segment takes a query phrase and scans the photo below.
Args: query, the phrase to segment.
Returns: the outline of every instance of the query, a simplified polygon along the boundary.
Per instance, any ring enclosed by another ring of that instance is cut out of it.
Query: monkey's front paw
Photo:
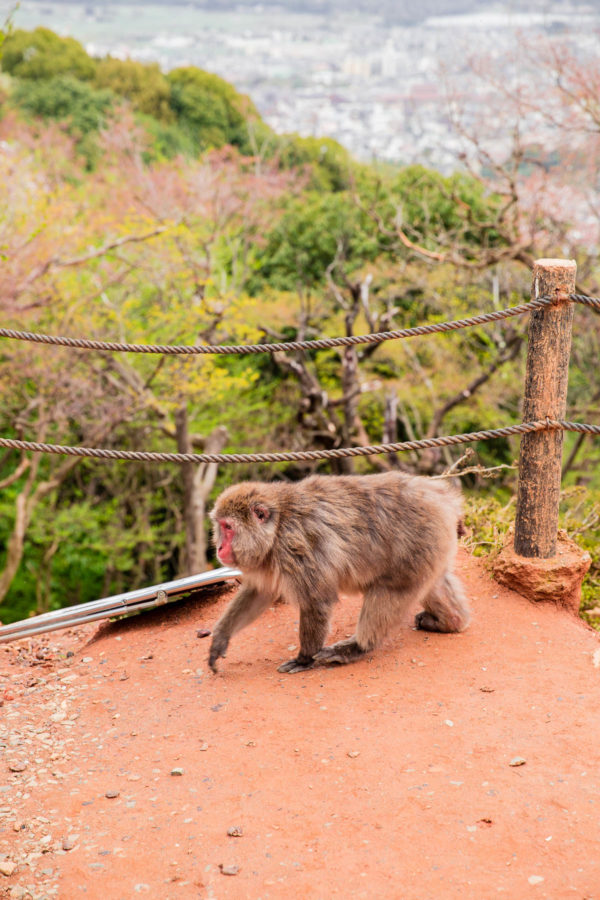
[[[310,658],[297,657],[284,663],[278,667],[277,672],[293,674],[311,669],[314,665],[314,660]]]
[[[217,673],[216,661],[221,657],[225,658],[229,640],[229,638],[224,635],[214,634],[210,649],[208,662],[213,673]]]

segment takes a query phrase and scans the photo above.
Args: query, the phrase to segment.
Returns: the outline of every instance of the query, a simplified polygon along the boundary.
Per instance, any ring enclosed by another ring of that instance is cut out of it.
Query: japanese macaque
[[[261,612],[281,598],[298,604],[300,648],[297,656],[279,666],[279,672],[296,673],[320,664],[350,663],[376,648],[401,618],[408,606],[418,601],[424,609],[416,615],[416,628],[440,632],[459,632],[466,628],[471,618],[460,581],[452,571],[461,521],[461,496],[444,481],[394,472],[363,476],[313,476],[296,483],[243,483],[227,488],[218,499],[211,514],[218,557],[223,565],[238,567],[243,573],[242,586],[214,627],[208,663],[215,673],[217,659],[225,656],[231,637],[258,617]],[[325,647],[332,610],[340,592],[362,592],[364,599],[354,636]]]

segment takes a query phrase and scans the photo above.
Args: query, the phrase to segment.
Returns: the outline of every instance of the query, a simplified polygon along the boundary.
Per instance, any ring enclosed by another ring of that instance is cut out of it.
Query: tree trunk
[[[183,484],[184,505],[183,516],[185,531],[185,548],[181,575],[190,575],[205,571],[208,567],[207,552],[207,542],[205,528],[206,502],[214,485],[218,469],[217,463],[181,463]],[[187,406],[182,406],[175,415],[175,424],[178,453],[193,453],[192,439],[189,432]],[[217,426],[205,440],[203,450],[207,453],[220,453],[229,437],[225,426]]]
[[[342,373],[341,377],[343,402],[342,445],[349,448],[354,442],[357,428],[358,412],[358,402],[360,394],[360,384],[358,374],[358,358],[354,347],[347,347],[343,349],[342,364]],[[343,458],[340,462],[341,471],[350,475],[354,470],[354,460],[350,458]]]
[[[69,458],[59,466],[55,473],[49,480],[41,482],[34,488],[41,458],[41,454],[33,454],[26,483],[22,491],[17,497],[15,503],[15,519],[12,532],[7,543],[7,553],[4,567],[0,574],[0,604],[4,601],[20,565],[23,555],[26,534],[36,505],[53,490],[59,486],[69,473],[81,460],[76,457]]]
[[[17,497],[15,503],[15,518],[12,532],[8,540],[6,558],[3,570],[0,574],[0,603],[3,602],[20,565],[23,554],[25,535],[29,524],[31,512],[31,492],[39,463],[31,466],[29,478],[23,490]]]

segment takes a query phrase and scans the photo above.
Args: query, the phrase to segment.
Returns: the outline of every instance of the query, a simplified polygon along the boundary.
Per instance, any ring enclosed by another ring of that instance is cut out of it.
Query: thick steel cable
[[[595,435],[600,435],[600,426],[548,419],[541,420],[490,430],[411,441],[325,450],[245,454],[190,454],[137,451],[130,451],[68,446],[0,438],[0,447],[25,451],[113,460],[189,463],[215,463],[219,464],[236,463],[307,461],[365,456],[454,445],[547,430],[563,430]]]
[[[386,341],[436,333],[447,332],[512,317],[552,305],[555,301],[545,296],[517,306],[458,320],[434,323],[404,329],[360,335],[301,341],[246,345],[168,345],[136,344],[92,340],[18,331],[0,327],[0,336],[18,340],[81,349],[171,355],[201,355],[205,354],[228,355],[245,355],[268,352],[328,349],[333,347],[381,343]]]

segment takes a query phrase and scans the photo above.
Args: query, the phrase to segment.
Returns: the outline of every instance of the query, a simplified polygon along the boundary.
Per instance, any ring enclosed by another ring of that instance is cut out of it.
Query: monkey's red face
[[[218,558],[222,565],[238,568],[247,572],[263,565],[266,555],[270,552],[275,536],[278,519],[272,507],[259,496],[248,496],[247,484],[229,487],[217,501],[210,515],[213,525],[213,538]]]
[[[232,545],[235,534],[235,528],[232,521],[227,519],[218,519],[217,522],[219,529],[219,539],[217,547],[217,554],[220,561],[223,565],[235,567],[237,565]]]

